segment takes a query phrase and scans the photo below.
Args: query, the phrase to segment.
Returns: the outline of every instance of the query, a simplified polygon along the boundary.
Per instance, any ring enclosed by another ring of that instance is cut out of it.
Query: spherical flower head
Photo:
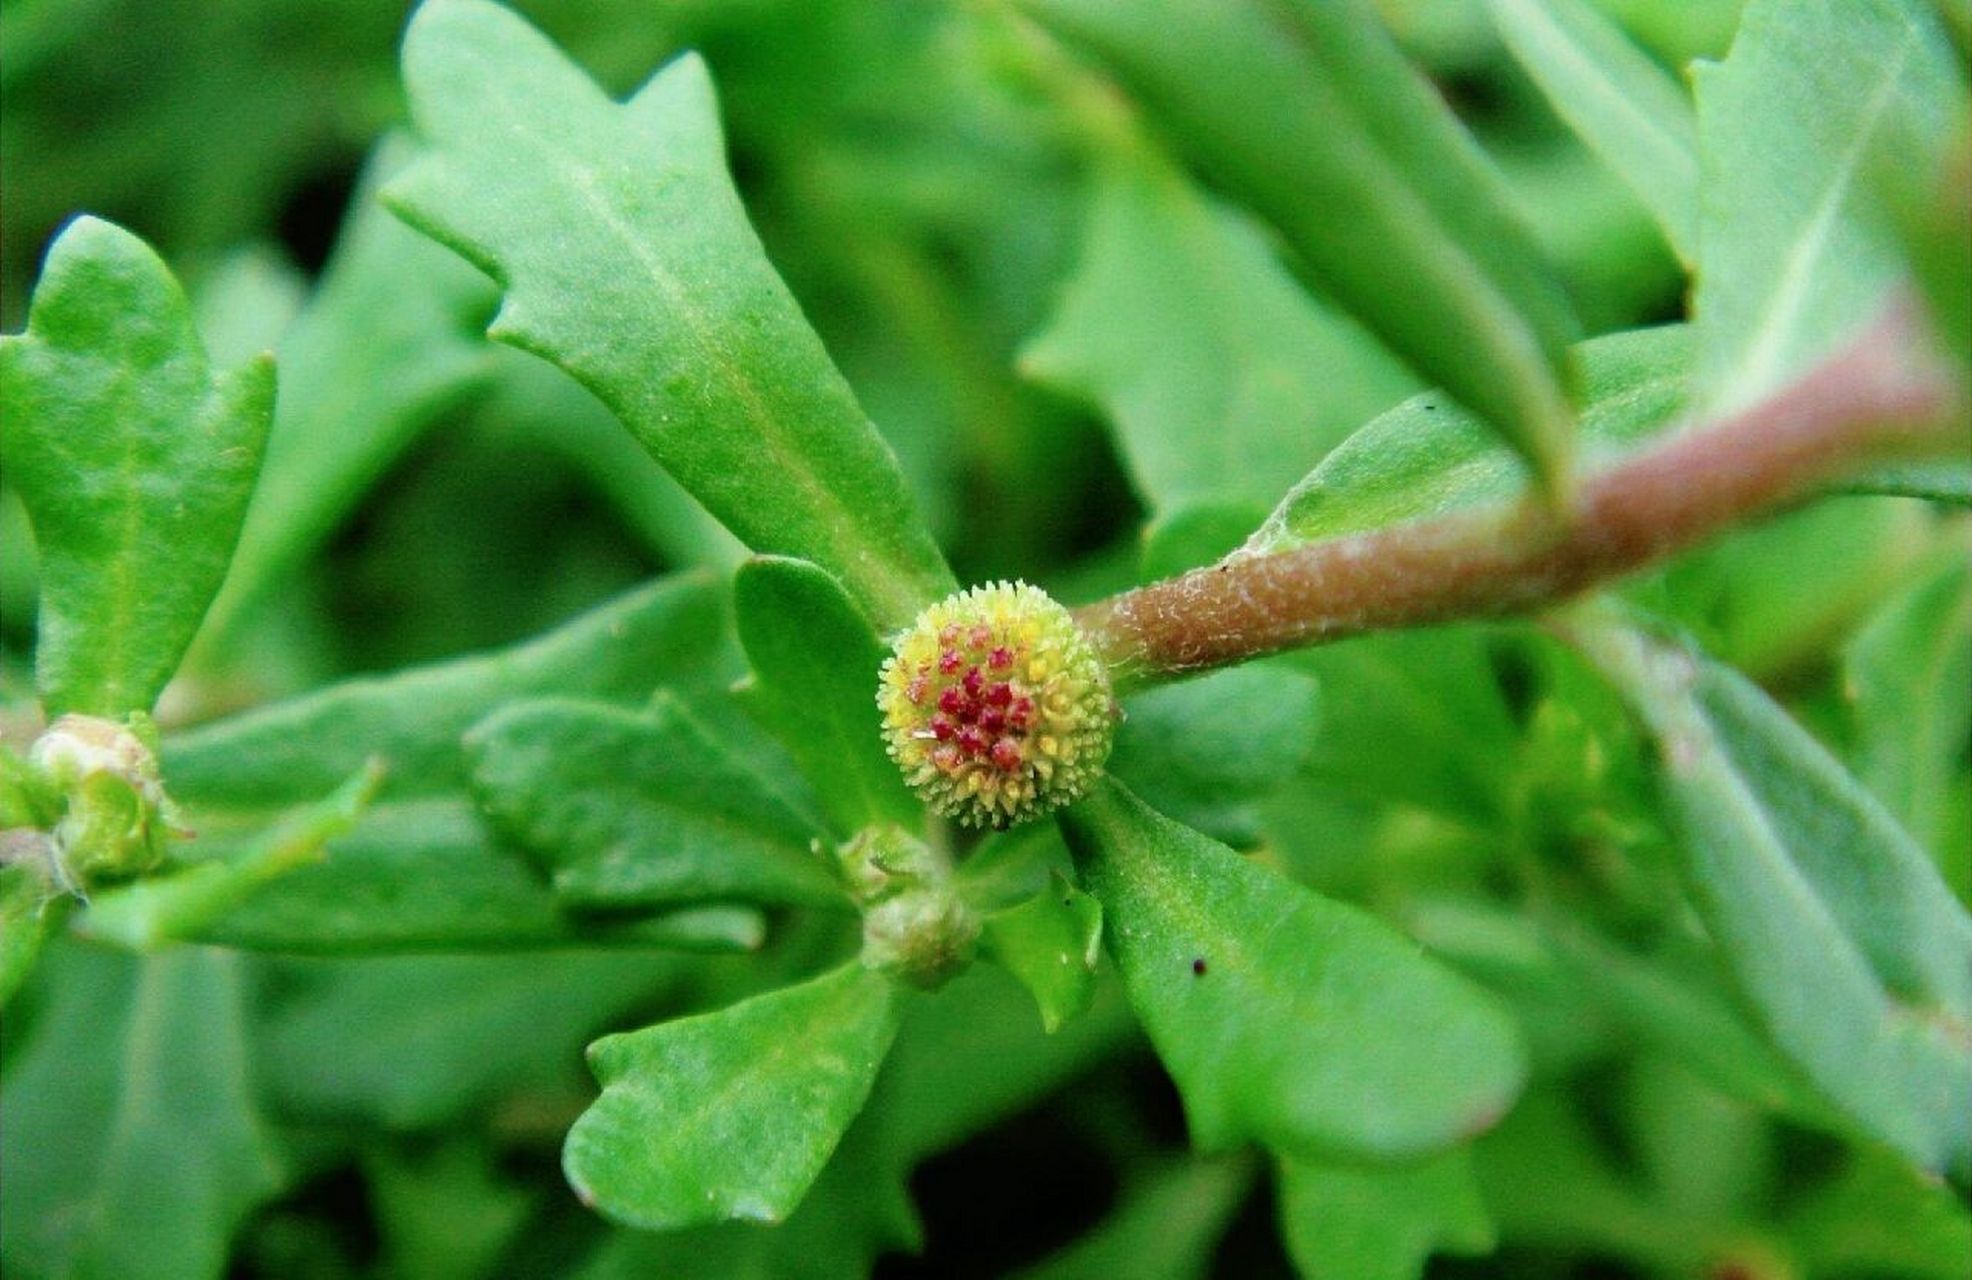
[[[897,640],[881,672],[878,695],[889,752],[913,788],[940,814],[968,826],[1006,827],[1036,817],[1079,798],[1096,778],[1113,742],[1115,712],[1107,675],[1099,658],[1066,609],[1030,584],[1001,582],[970,588],[929,607]]]

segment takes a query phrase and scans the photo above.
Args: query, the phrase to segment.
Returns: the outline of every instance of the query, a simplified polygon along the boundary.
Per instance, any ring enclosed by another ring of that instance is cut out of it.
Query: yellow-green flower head
[[[897,639],[881,673],[878,695],[889,752],[913,788],[939,813],[969,826],[1009,827],[1078,799],[1098,775],[1112,743],[1115,715],[1106,670],[1065,608],[1030,584],[1001,582],[966,589],[931,606]]]

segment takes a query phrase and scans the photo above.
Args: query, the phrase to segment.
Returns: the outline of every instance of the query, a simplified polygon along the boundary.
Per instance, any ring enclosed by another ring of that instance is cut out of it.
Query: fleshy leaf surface
[[[388,770],[383,795],[396,799],[462,791],[468,778],[461,742],[466,731],[505,702],[549,694],[634,704],[643,702],[659,683],[689,683],[729,672],[723,588],[705,573],[667,578],[631,592],[521,646],[379,677],[361,678],[172,735],[163,743],[162,768],[180,800],[206,810],[261,810],[305,803],[329,791],[374,757]]]
[[[591,943],[722,951],[753,949],[764,939],[764,922],[755,908],[720,904],[690,907],[646,917],[584,916],[567,910],[523,854],[497,838],[468,798],[462,794],[396,801],[375,806],[348,832],[329,841],[323,861],[288,872],[195,931],[198,940],[227,946],[301,954],[350,954],[526,948]],[[247,852],[266,837],[259,829],[241,834],[206,834],[185,849],[200,858],[225,859]]]
[[[734,1219],[779,1222],[798,1205],[863,1105],[897,1028],[897,991],[890,980],[853,961],[816,978],[724,1009],[598,1040],[589,1055],[603,1093],[570,1129],[564,1150],[564,1171],[582,1199],[612,1219],[648,1230],[676,1229]]]
[[[1466,1151],[1459,1149],[1421,1165],[1391,1168],[1355,1167],[1286,1160],[1279,1165],[1278,1210],[1284,1243],[1300,1274],[1313,1277],[1346,1277],[1350,1280],[1418,1280],[1433,1253],[1486,1254],[1497,1241]]]
[[[230,562],[261,460],[275,403],[273,360],[263,355],[224,373],[212,369],[184,293],[164,262],[141,239],[107,222],[86,216],[69,223],[50,249],[35,291],[25,333],[0,339],[0,462],[25,503],[39,551],[41,592],[36,669],[38,689],[49,716],[75,712],[115,718],[150,709],[190,645]]]
[[[1102,933],[1101,902],[1077,888],[1056,870],[1043,890],[1025,902],[989,915],[982,921],[981,949],[1023,984],[1036,999],[1044,1030],[1051,1035],[1069,1020],[1085,1011],[1093,1000]]]
[[[1415,1159],[1489,1128],[1513,1101],[1525,1074],[1524,1055],[1511,1022],[1487,994],[1425,956],[1416,945],[1358,909],[1333,902],[1261,868],[1195,831],[1166,819],[1112,781],[1063,813],[1062,825],[1089,889],[1104,905],[1106,940],[1146,1031],[1181,1092],[1195,1144],[1209,1151],[1251,1140],[1301,1158]]]
[[[546,357],[591,389],[700,502],[756,551],[806,557],[835,574],[879,625],[895,628],[955,584],[906,489],[899,467],[767,259],[727,174],[711,82],[697,55],[680,56],[619,105],[518,15],[484,0],[435,0],[420,7],[404,40],[405,79],[415,122],[428,146],[410,171],[387,186],[384,200],[411,222],[499,280],[504,297],[490,336]]]
[[[742,757],[731,751],[675,697],[664,692],[643,712],[561,698],[520,702],[477,726],[467,737],[475,794],[494,823],[524,846],[549,870],[557,896],[572,904],[598,908],[727,900],[779,904],[848,905],[832,868],[810,846],[815,832]]]

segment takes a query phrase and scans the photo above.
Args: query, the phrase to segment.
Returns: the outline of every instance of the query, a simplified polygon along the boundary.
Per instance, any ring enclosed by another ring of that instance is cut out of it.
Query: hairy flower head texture
[[[889,752],[913,788],[940,814],[968,826],[1009,826],[1049,812],[1081,796],[1098,774],[1113,741],[1115,712],[1105,668],[1067,610],[1039,589],[1024,583],[1001,582],[969,588],[931,606],[898,639],[881,672],[878,695]]]

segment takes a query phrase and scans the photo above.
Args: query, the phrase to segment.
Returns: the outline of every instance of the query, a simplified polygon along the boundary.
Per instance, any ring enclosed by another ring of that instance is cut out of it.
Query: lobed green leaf
[[[918,1251],[924,1236],[901,1168],[879,1117],[881,1101],[873,1101],[851,1127],[798,1208],[785,1221],[768,1224],[738,1221],[677,1231],[614,1230],[578,1275],[578,1280],[644,1280],[652,1276],[689,1275],[695,1280],[763,1280],[788,1274],[819,1280],[867,1280],[884,1253]]]
[[[675,1229],[733,1219],[777,1222],[795,1209],[863,1105],[897,1028],[897,992],[890,980],[853,961],[820,977],[723,1009],[596,1041],[589,1053],[603,1093],[568,1132],[564,1169],[581,1199],[612,1219],[649,1230]]]
[[[755,550],[808,558],[835,574],[880,626],[897,627],[956,585],[910,499],[894,457],[868,421],[762,250],[727,175],[711,86],[702,61],[687,54],[658,73],[626,103],[616,104],[519,16],[483,0],[436,0],[419,8],[404,41],[405,78],[414,119],[428,146],[411,171],[389,184],[384,199],[412,223],[499,280],[504,298],[490,335],[551,360],[593,391],[703,505]]]
[[[983,953],[1011,973],[1036,999],[1044,1031],[1052,1035],[1066,1022],[1086,1011],[1093,1000],[1102,933],[1102,908],[1098,900],[1074,887],[1056,870],[1043,890],[1021,904],[987,915],[982,922],[981,945]]]
[[[616,1231],[581,1275],[582,1280],[640,1280],[651,1275],[688,1274],[713,1280],[751,1280],[788,1275],[864,1280],[882,1252],[920,1249],[923,1233],[910,1200],[907,1179],[916,1164],[1039,1102],[1090,1069],[1121,1045],[1129,1031],[1128,1014],[1113,985],[1103,988],[1093,1009],[1051,1037],[1035,1033],[1032,998],[991,968],[976,967],[941,988],[936,999],[911,1001],[870,1099],[798,1209],[773,1227],[741,1221],[677,1232]]]
[[[665,906],[710,900],[848,906],[844,891],[831,867],[812,846],[814,829],[756,772],[671,694],[663,693],[643,712],[561,698],[517,703],[476,726],[465,738],[473,768],[473,791],[492,822],[531,853],[549,871],[557,897],[580,907]]]
[[[1283,1240],[1299,1274],[1313,1277],[1347,1277],[1351,1280],[1418,1280],[1432,1254],[1484,1255],[1498,1242],[1467,1152],[1461,1148],[1419,1166],[1390,1168],[1354,1167],[1283,1159],[1278,1180],[1278,1210]]]
[[[1179,1087],[1196,1145],[1214,1151],[1250,1139],[1293,1157],[1407,1160],[1427,1155],[1490,1127],[1520,1089],[1526,1066],[1512,1024],[1485,993],[1437,964],[1374,918],[1276,877],[1202,835],[1162,817],[1112,781],[1065,812],[1061,823],[1088,887],[1103,904],[1107,942],[1147,1033]]]
[[[1544,482],[1558,485],[1567,474],[1572,430],[1568,344],[1577,334],[1570,305],[1491,167],[1438,95],[1404,60],[1367,3],[1357,0],[1162,0],[1122,5],[1101,0],[1023,0],[1023,8],[1111,68],[1186,156],[1281,231],[1301,263],[1331,295],[1428,380],[1441,384],[1510,441]]]
[[[723,588],[707,574],[687,574],[651,583],[519,647],[378,678],[359,679],[173,735],[164,742],[160,760],[174,794],[193,808],[208,811],[279,809],[320,797],[374,757],[388,770],[383,796],[397,798],[461,792],[469,771],[460,742],[469,728],[506,702],[550,694],[640,704],[659,683],[686,683],[728,670]]]
[[[1237,213],[1217,207],[1146,144],[1109,156],[1096,172],[1080,263],[1045,330],[1028,342],[1020,357],[1023,373],[1101,408],[1115,428],[1136,489],[1157,513],[1206,502],[1270,502],[1355,427],[1417,388],[1415,379],[1355,323],[1309,295],[1284,269],[1262,233]]]
[[[227,570],[261,461],[274,403],[274,367],[265,355],[219,375],[211,368],[183,291],[162,260],[136,236],[98,218],[71,221],[49,250],[24,333],[0,339],[0,460],[27,508],[41,560],[37,686],[49,716],[77,712],[113,718],[150,710],[189,646]]]

